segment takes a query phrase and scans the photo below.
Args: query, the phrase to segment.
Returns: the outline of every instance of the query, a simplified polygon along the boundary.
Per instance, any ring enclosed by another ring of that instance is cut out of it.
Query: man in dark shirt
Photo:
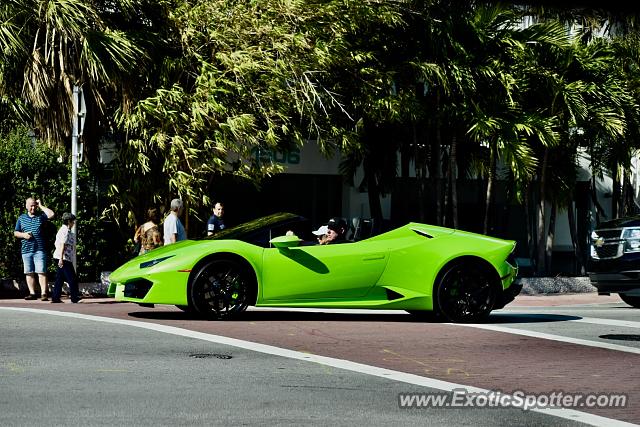
[[[208,236],[212,235],[216,232],[224,229],[225,227],[223,218],[224,212],[224,206],[221,202],[217,202],[214,206],[213,213],[209,219],[207,225],[207,234]]]
[[[48,300],[47,271],[47,260],[43,228],[44,223],[54,217],[54,212],[50,209],[40,204],[40,200],[36,200],[29,197],[26,201],[26,206],[27,212],[20,215],[17,221],[14,232],[15,237],[22,240],[21,245],[21,251],[26,279],[30,294],[24,299],[29,300],[37,299],[35,285],[37,275],[41,291],[41,299],[44,301]],[[36,212],[39,207],[43,212]]]

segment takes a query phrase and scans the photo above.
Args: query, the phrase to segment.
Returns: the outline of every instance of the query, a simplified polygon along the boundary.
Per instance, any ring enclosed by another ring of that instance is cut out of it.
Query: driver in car
[[[326,233],[324,237],[319,244],[332,244],[345,243],[346,241],[345,237],[347,229],[346,223],[344,219],[336,217],[329,219],[327,225],[327,229]]]

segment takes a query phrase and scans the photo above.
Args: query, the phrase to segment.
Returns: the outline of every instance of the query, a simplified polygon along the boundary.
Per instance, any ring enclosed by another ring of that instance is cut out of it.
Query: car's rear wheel
[[[450,267],[441,275],[434,292],[434,310],[450,321],[463,323],[476,322],[486,320],[496,303],[498,294],[494,275],[482,266],[474,263],[459,263]]]
[[[620,298],[626,303],[631,306],[635,308],[640,308],[640,297],[638,296],[631,296],[624,294],[619,294]]]
[[[231,318],[243,312],[248,306],[253,284],[245,267],[235,260],[229,259],[215,259],[207,262],[198,270],[189,286],[189,306],[197,313],[204,316],[222,319]]]

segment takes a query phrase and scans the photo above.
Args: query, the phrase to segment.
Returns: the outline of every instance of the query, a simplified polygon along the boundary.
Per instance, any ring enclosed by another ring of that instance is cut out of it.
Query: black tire
[[[460,263],[449,267],[444,274],[440,275],[440,279],[437,284],[434,291],[434,311],[450,321],[458,323],[468,323],[485,321],[496,304],[498,296],[496,278],[488,269],[473,263]]]
[[[238,262],[230,259],[219,259],[209,261],[198,270],[191,281],[189,287],[189,307],[193,312],[206,317],[220,319],[228,319],[234,317],[245,311],[250,302],[250,297],[253,293],[253,283],[245,267]]]
[[[638,296],[631,296],[624,294],[619,294],[620,298],[626,303],[631,306],[635,308],[640,308],[640,297]]]

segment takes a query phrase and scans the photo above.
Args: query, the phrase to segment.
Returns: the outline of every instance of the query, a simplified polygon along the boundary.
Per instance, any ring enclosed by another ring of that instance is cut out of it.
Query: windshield
[[[269,247],[269,241],[271,238],[283,235],[289,230],[296,232],[303,229],[301,225],[308,222],[305,218],[291,213],[278,213],[267,216],[258,218],[242,224],[219,231],[212,235],[204,238],[210,240],[230,239],[243,241],[265,247]]]

